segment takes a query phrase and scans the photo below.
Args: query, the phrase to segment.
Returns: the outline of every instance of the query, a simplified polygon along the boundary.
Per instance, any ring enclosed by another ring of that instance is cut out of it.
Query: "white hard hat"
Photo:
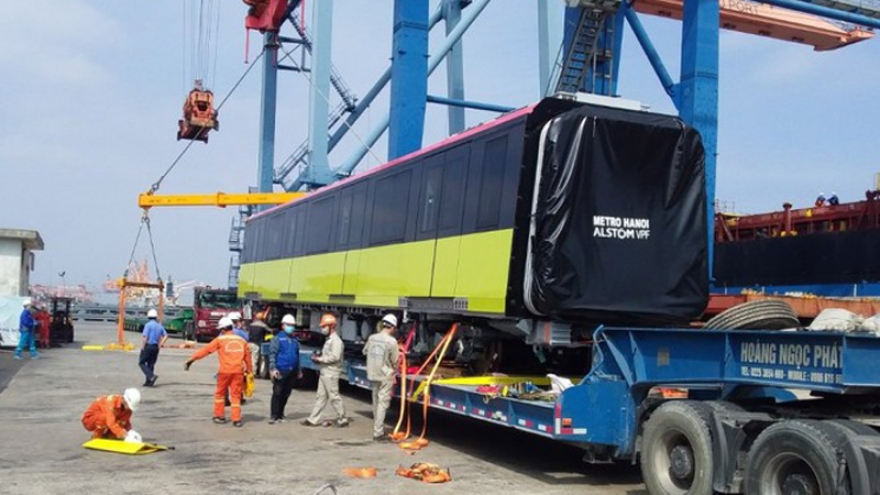
[[[150,309],[149,311],[148,309],[147,316],[149,318],[154,318],[152,319],[158,318],[158,312],[154,309]]]
[[[383,317],[382,321],[383,323],[387,323],[391,325],[396,328],[398,324],[398,322],[397,317],[393,314],[388,314]]]
[[[124,391],[123,396],[123,400],[126,406],[133,412],[137,410],[141,399],[141,395],[138,389],[134,388],[129,388]]]
[[[232,312],[228,314],[228,318],[233,321],[238,321],[242,320],[242,316],[240,312]]]
[[[219,320],[218,324],[218,328],[220,329],[229,328],[233,326],[233,323],[231,319],[227,317],[224,317]]]
[[[281,323],[285,325],[295,325],[296,321],[294,316],[290,314],[285,314],[282,319]]]
[[[25,298],[22,302],[22,306],[25,307],[29,306],[32,304],[32,300],[29,298]]]

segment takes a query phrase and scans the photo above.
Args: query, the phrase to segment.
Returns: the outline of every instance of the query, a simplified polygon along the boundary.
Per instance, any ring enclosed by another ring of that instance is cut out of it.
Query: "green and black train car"
[[[675,117],[590,105],[559,99],[546,99],[391,162],[317,190],[304,198],[257,214],[247,222],[238,294],[253,301],[282,303],[305,310],[332,309],[352,318],[392,310],[439,320],[469,321],[546,344],[569,344],[598,323],[649,323],[681,321],[698,316],[708,300],[707,227],[703,148],[698,134]]]

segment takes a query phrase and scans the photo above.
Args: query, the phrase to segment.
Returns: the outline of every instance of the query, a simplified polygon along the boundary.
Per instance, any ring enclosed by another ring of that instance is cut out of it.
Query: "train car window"
[[[256,221],[256,236],[258,248],[255,253],[256,255],[257,261],[265,261],[267,258],[267,241],[265,225],[265,216]]]
[[[244,233],[244,239],[243,250],[241,258],[241,263],[252,263],[254,260],[253,252],[255,245],[254,235],[255,231],[255,225],[253,222],[249,222],[246,226]]]
[[[326,197],[313,202],[309,205],[308,216],[308,228],[306,234],[306,254],[312,254],[325,252],[329,252],[331,238],[334,202],[336,198],[336,194],[332,194]]]
[[[294,256],[302,256],[305,252],[305,230],[308,208],[308,204],[296,207],[296,230],[294,242]]]
[[[506,134],[486,143],[483,158],[481,179],[476,228],[481,229],[498,227],[500,212],[500,207],[504,176],[508,140]]]
[[[269,226],[270,230],[269,234],[268,259],[277,259],[283,257],[283,251],[285,235],[285,226],[286,212],[277,212],[270,216]]]
[[[370,245],[394,242],[402,242],[405,236],[406,228],[407,209],[408,203],[412,170],[404,170],[376,181],[376,189],[373,204],[370,239]]]
[[[289,208],[285,213],[285,242],[282,257],[287,258],[292,257],[294,254],[295,241],[296,241],[298,213],[296,208]]]
[[[339,222],[338,247],[345,247],[348,245],[349,241],[351,226],[353,199],[353,191],[350,187],[342,193],[340,207]]]
[[[423,173],[424,177],[422,181],[421,196],[419,211],[418,230],[419,234],[433,234],[437,228],[440,210],[441,189],[443,180],[443,164],[441,155],[435,160],[429,160],[426,164],[426,169]]]
[[[361,242],[364,226],[366,214],[366,206],[367,184],[365,181],[353,187],[352,212],[350,225],[349,242],[348,246],[351,248],[357,248],[362,246]]]
[[[464,171],[466,170],[471,146],[462,146],[446,153],[441,192],[439,219],[439,235],[452,235],[461,233],[463,201],[465,192],[464,181]]]

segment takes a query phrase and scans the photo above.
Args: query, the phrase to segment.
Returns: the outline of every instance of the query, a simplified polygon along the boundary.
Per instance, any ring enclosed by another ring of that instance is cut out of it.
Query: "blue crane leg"
[[[679,101],[680,117],[688,124],[695,128],[701,133],[706,156],[706,201],[708,228],[708,237],[707,241],[710,281],[713,277],[714,204],[715,194],[718,106],[719,26],[719,5],[717,0],[685,0],[683,9],[681,71]]]
[[[272,192],[273,188],[274,164],[274,156],[277,86],[277,69],[276,62],[278,50],[277,44],[273,38],[275,34],[266,32],[264,36],[265,53],[262,60],[263,65],[262,80],[260,130],[260,144],[258,160],[258,187],[260,192]]]
[[[390,106],[390,123],[388,153],[388,158],[393,159],[421,148],[423,134],[426,105],[428,68],[428,34],[429,4],[428,0],[395,0],[394,9],[394,33],[393,38]]]

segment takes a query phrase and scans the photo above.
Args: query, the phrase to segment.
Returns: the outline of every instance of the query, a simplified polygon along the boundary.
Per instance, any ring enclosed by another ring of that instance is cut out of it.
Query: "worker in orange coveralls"
[[[38,322],[40,347],[46,349],[51,346],[50,338],[51,314],[46,310],[45,306],[41,306],[34,317]]]
[[[131,428],[131,417],[133,412],[137,410],[141,397],[139,390],[130,387],[121,395],[111,395],[100,397],[93,401],[82,417],[82,423],[85,428],[92,433],[92,438],[114,438],[127,441],[142,442],[141,436]]]
[[[195,352],[185,364],[185,369],[188,371],[193,362],[203,358],[212,353],[217,351],[220,365],[217,377],[217,386],[214,398],[213,421],[218,424],[226,423],[225,410],[225,399],[228,393],[231,400],[231,415],[234,427],[239,427],[243,425],[241,420],[242,374],[243,367],[247,374],[251,374],[253,370],[251,357],[246,341],[232,332],[233,324],[230,319],[225,317],[220,319],[218,327],[222,333],[209,344]]]

